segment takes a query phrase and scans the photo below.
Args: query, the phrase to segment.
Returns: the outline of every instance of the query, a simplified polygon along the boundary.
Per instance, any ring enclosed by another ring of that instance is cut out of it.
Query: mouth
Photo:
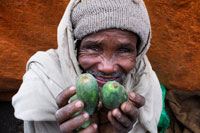
[[[97,82],[100,87],[103,87],[104,84],[109,81],[115,81],[120,82],[120,77],[103,77],[95,76]]]

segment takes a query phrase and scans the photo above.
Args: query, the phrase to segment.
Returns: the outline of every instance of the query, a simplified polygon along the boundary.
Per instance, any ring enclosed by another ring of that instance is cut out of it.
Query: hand
[[[136,121],[139,115],[139,108],[143,106],[144,106],[145,102],[145,98],[142,96],[133,92],[128,92],[129,100],[130,101],[122,103],[122,106],[121,104],[120,108],[113,109],[113,110],[108,112],[108,118],[112,125],[114,129],[114,132],[119,133],[126,133],[130,131],[132,129],[133,125]]]
[[[59,123],[60,129],[62,133],[71,133],[76,129],[78,128],[89,119],[89,114],[86,112],[84,112],[72,118],[72,115],[84,108],[84,103],[80,100],[76,100],[70,103],[68,103],[68,100],[75,94],[76,90],[75,86],[72,86],[64,90],[57,96],[56,101],[57,104],[59,108],[59,110],[57,110],[55,115],[56,117],[57,122]],[[83,133],[92,133],[97,132],[97,124],[91,124],[91,125],[84,129],[79,132]]]

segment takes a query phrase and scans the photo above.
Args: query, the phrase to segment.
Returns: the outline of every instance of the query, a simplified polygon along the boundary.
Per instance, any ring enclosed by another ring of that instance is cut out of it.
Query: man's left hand
[[[129,92],[128,94],[129,98],[129,101],[122,103],[123,104],[119,107],[121,108],[116,108],[111,111],[108,112],[108,118],[112,125],[116,133],[126,133],[130,131],[133,127],[134,123],[135,123],[139,116],[139,108],[143,106],[144,106],[145,102],[145,98],[142,96],[138,94],[133,92]]]

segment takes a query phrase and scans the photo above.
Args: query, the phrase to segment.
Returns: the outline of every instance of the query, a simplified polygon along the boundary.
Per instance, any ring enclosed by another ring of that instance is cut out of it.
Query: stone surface
[[[26,63],[31,56],[38,50],[46,50],[50,48],[57,48],[56,39],[57,27],[69,0],[50,0],[46,1],[42,0],[1,0],[0,3],[0,49],[1,53],[0,58],[0,100],[10,100],[10,98],[17,90],[21,84],[23,75],[25,72]]]
[[[200,77],[199,79],[200,71],[200,18],[200,0],[170,0],[166,1],[158,0],[150,1],[152,0],[143,0],[145,1],[150,15],[153,33],[152,44],[148,55],[153,67],[157,74],[162,84],[163,84],[169,89],[200,90]],[[69,0],[50,0],[46,1],[40,0],[17,0],[19,1],[11,0],[0,0],[0,49],[1,53],[0,58],[0,101],[5,100],[10,100],[11,96],[17,91],[22,81],[23,74],[25,73],[25,65],[29,58],[38,50],[46,50],[50,48],[57,48],[56,35],[57,27]]]
[[[156,72],[159,78],[161,83],[162,83],[169,89],[195,90],[200,90],[200,29],[200,0],[170,0],[166,1],[160,0],[145,0],[150,15],[152,26],[153,36],[151,44],[152,44],[148,55],[152,64],[153,68]]]

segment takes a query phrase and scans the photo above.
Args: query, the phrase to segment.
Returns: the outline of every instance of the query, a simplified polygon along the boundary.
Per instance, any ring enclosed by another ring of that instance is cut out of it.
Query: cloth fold
[[[170,126],[166,131],[166,133],[199,133],[200,131],[200,91],[192,91],[174,90],[168,90],[166,94],[166,101],[167,99],[166,107],[168,111],[167,111],[170,117]]]

